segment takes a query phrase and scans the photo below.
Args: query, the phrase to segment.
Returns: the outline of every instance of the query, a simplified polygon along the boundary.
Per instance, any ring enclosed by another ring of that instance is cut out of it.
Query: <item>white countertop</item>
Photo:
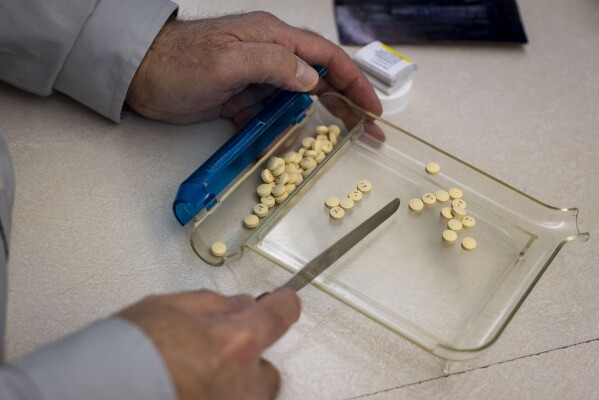
[[[301,292],[304,308],[300,322],[266,354],[279,368],[284,380],[280,399],[519,398],[591,398],[599,394],[599,248],[596,244],[599,221],[599,5],[595,0],[559,1],[519,0],[519,5],[530,43],[524,47],[499,45],[436,45],[396,47],[419,64],[409,107],[388,119],[454,155],[546,203],[561,207],[580,207],[580,231],[590,231],[591,239],[586,243],[568,245],[561,250],[496,344],[480,357],[454,366],[449,375],[443,374],[439,360],[311,286]],[[215,269],[202,263],[189,247],[189,228],[181,228],[172,215],[171,204],[179,183],[235,131],[231,123],[221,120],[190,126],[170,126],[130,116],[125,124],[115,125],[60,94],[42,99],[0,83],[0,129],[6,137],[15,163],[17,187],[9,276],[7,355],[10,360],[152,293],[207,288],[230,294],[240,292],[258,293],[279,283],[289,274],[249,252],[235,265]],[[291,24],[308,27],[335,41],[337,37],[331,2],[309,0],[302,3],[242,0],[227,2],[187,0],[180,2],[184,15],[193,16],[262,9],[274,13]]]

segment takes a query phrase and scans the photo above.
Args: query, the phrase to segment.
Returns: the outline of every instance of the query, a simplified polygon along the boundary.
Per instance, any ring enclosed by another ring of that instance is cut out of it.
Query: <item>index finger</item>
[[[242,26],[250,22],[264,22],[256,24],[252,29],[242,29],[241,36],[242,40],[271,43],[283,45],[309,64],[325,66],[329,71],[324,78],[331,86],[357,104],[377,115],[382,114],[382,106],[370,83],[364,74],[344,51],[340,47],[323,37],[308,30],[290,26],[272,15],[265,13],[250,13],[243,16],[249,20],[242,22]]]
[[[286,333],[290,326],[299,319],[301,308],[300,300],[295,291],[287,288],[280,288],[269,294],[253,304],[239,312],[239,316],[250,329],[255,336],[260,349],[265,349],[270,346]]]

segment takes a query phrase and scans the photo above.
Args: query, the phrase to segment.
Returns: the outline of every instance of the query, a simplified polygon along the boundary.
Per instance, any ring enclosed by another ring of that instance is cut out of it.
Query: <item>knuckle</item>
[[[259,346],[259,340],[255,333],[251,330],[245,327],[235,326],[237,327],[232,327],[227,336],[226,342],[223,348],[223,358],[228,359],[234,359],[240,361],[245,361],[252,360],[258,352]]]
[[[248,13],[248,16],[253,19],[257,20],[259,22],[264,23],[268,23],[272,24],[281,22],[281,20],[273,14],[269,12],[265,11],[255,11]]]

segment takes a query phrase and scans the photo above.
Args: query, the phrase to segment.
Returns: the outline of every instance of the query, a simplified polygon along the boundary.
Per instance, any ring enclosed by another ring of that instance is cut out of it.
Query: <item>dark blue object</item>
[[[258,157],[263,150],[288,127],[301,121],[305,116],[305,112],[313,102],[308,94],[288,91],[279,91],[267,105],[249,122],[245,125],[230,139],[217,150],[214,154],[180,185],[173,206],[173,210],[178,221],[183,225],[188,222],[204,208],[211,209],[217,202],[216,196],[241,172]],[[315,67],[321,77],[328,71],[323,67]]]

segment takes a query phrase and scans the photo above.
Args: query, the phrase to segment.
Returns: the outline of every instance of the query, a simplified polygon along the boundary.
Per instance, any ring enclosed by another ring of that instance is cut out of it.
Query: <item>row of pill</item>
[[[334,195],[327,196],[325,200],[325,205],[329,210],[329,216],[335,220],[341,220],[345,215],[346,211],[351,210],[357,202],[361,201],[364,195],[372,190],[372,185],[370,181],[366,180],[360,180],[356,186],[356,189],[350,191],[346,197],[340,198]]]

